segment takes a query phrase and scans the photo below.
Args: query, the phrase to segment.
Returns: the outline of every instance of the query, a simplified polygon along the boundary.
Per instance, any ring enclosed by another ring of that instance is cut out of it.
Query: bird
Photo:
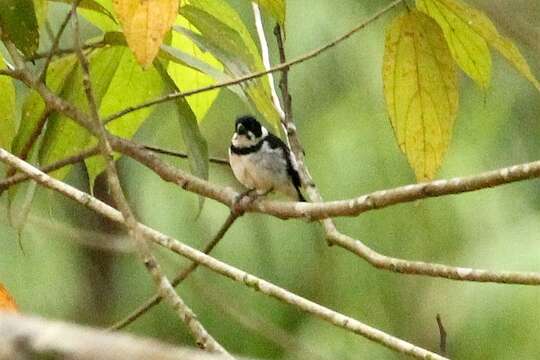
[[[278,137],[271,133],[253,116],[245,115],[236,119],[234,132],[229,150],[229,161],[233,172],[237,180],[248,189],[248,193],[254,191],[259,195],[265,195],[275,190],[297,201],[305,202],[306,201],[300,190],[301,182],[296,161],[288,146]]]

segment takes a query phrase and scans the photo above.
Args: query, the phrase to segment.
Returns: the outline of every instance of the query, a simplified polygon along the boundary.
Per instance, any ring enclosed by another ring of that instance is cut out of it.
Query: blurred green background
[[[440,313],[448,333],[448,353],[454,359],[537,359],[540,352],[540,291],[537,287],[458,282],[377,271],[361,259],[337,247],[327,248],[320,225],[296,220],[283,221],[258,214],[246,214],[233,227],[213,253],[215,257],[315,301],[430,350],[438,351],[439,335],[435,315]],[[121,231],[83,208],[51,191],[38,189],[28,221],[20,237],[6,221],[6,196],[2,197],[0,232],[0,278],[24,312],[106,328],[127,314],[153,293],[154,286]],[[385,110],[382,91],[381,68],[385,30],[391,19],[405,9],[399,7],[341,45],[308,62],[293,67],[290,77],[294,114],[311,172],[325,199],[342,199],[414,182],[414,175],[397,146]],[[540,189],[537,181],[526,181],[489,190],[404,204],[336,221],[340,229],[384,254],[409,259],[472,267],[503,270],[540,271]],[[202,268],[196,271],[178,290],[213,336],[232,352],[248,356],[277,359],[398,359],[405,358],[361,337],[341,330]],[[461,74],[460,108],[451,145],[438,178],[468,175],[540,158],[540,94],[502,59],[495,55],[492,86],[484,93]],[[161,180],[151,172],[131,160],[121,159],[119,165],[124,186],[140,221],[199,249],[215,234],[227,216],[228,208],[209,200],[197,219],[197,197]],[[339,1],[288,1],[287,50],[290,59],[334,39],[384,6],[388,2],[347,0]],[[537,77],[540,73],[540,37],[540,6],[533,1],[467,1],[491,15],[501,32],[515,39]],[[235,116],[251,111],[227,90],[222,92],[201,125],[212,155],[225,157]],[[161,304],[125,330],[176,344],[194,345],[184,326],[166,305]],[[184,148],[171,104],[158,107],[136,136],[137,141],[173,149]],[[211,165],[210,181],[241,189],[226,166]],[[154,249],[171,277],[188,262],[159,248]],[[67,181],[85,190],[87,185],[82,167],[75,168]],[[247,1],[232,1],[252,29],[253,20]],[[187,162],[164,157],[167,161],[187,170]],[[63,8],[51,7],[51,11],[63,12]]]

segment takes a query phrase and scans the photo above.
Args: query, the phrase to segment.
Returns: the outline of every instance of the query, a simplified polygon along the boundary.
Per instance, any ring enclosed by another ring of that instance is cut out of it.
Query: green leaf
[[[207,143],[200,131],[196,117],[185,98],[177,98],[176,103],[176,108],[183,139],[186,146],[190,168],[192,173],[197,176],[204,179],[208,179],[209,170],[208,151]],[[167,73],[162,65],[158,63],[157,68],[161,75],[169,91],[179,91],[177,86]],[[199,195],[199,211],[202,210],[205,198]]]
[[[40,122],[44,120],[45,115],[45,104],[40,95],[34,91],[30,91],[23,103],[22,108],[20,126],[12,145],[12,152],[18,155],[28,154],[37,136],[37,128],[41,126]],[[51,62],[47,72],[46,78],[49,89],[58,94],[62,89],[65,83],[65,80],[74,69],[77,59],[75,55],[70,55]]]
[[[210,52],[223,64],[227,72],[235,77],[243,76],[250,73],[264,70],[261,58],[258,49],[249,32],[236,12],[224,2],[216,0],[191,0],[188,5],[181,6],[180,14],[201,33],[199,34],[176,25],[175,29],[188,37],[200,48]],[[266,120],[278,128],[280,120],[279,116],[272,104],[268,79],[264,77],[242,83],[241,87],[253,106],[261,113]]]
[[[127,47],[120,47],[121,56],[115,73],[108,89],[102,100],[99,110],[102,119],[127,107],[137,105],[143,102],[156,97],[163,93],[163,81],[159,73],[152,67],[144,71],[137,63],[133,55]],[[109,123],[106,126],[110,133],[125,138],[132,138],[143,122],[153,110],[151,107],[130,113]],[[105,163],[102,157],[98,156],[85,160],[89,176],[90,182],[92,189],[96,177],[105,169]],[[91,144],[97,144],[96,139],[92,139]],[[120,156],[115,154],[116,159]]]
[[[62,115],[54,114],[49,118],[47,128],[40,151],[39,156],[41,165],[45,165],[77,153],[85,148],[89,143],[91,137],[87,130],[83,128],[70,119]],[[124,49],[120,47],[113,47],[96,50],[90,57],[90,78],[98,107],[100,106],[102,98],[107,91],[120,62]],[[82,73],[79,65],[68,78],[61,94],[63,98],[77,106],[87,111],[88,105],[82,84]],[[65,167],[53,173],[53,175],[60,179],[66,176],[72,167]]]
[[[451,11],[443,4],[436,0],[417,0],[416,5],[418,9],[433,18],[441,27],[453,57],[462,70],[478,84],[481,88],[486,89],[489,85],[491,77],[491,55],[486,40],[475,31],[468,20]]]
[[[412,11],[395,19],[388,31],[386,37],[383,70],[384,93],[392,126],[400,148],[405,154],[419,181],[432,179],[442,162],[443,157],[450,143],[452,130],[458,107],[458,99],[457,78],[453,60],[441,29],[433,19],[418,11]]]
[[[445,13],[453,13],[458,18],[470,26],[470,29],[484,39],[490,46],[496,50],[512,64],[518,71],[518,72],[528,80],[540,91],[540,83],[532,73],[525,59],[513,42],[509,39],[499,34],[496,28],[488,17],[482,12],[458,0],[431,0],[437,2],[441,8],[445,8]]]
[[[184,91],[188,91],[213,84],[214,80],[211,75],[195,70],[188,66],[173,62],[169,62],[167,69],[169,75],[176,85]],[[200,60],[203,64],[207,64],[208,68],[212,68],[220,72],[223,70],[223,66],[211,53],[202,51],[191,41],[184,35],[178,32],[172,32],[172,42],[171,40],[172,49],[181,49],[193,58]],[[219,89],[217,89],[188,97],[187,101],[194,113],[198,121],[202,121],[207,112],[219,94]],[[179,16],[175,24],[184,26],[194,30],[193,27],[184,19]]]
[[[84,18],[104,32],[112,32],[121,30],[120,25],[114,16],[112,0],[82,0],[81,4],[79,7],[78,11]],[[60,2],[71,3],[71,0],[49,0]]]
[[[34,8],[33,0],[2,0],[0,3],[0,25],[4,36],[11,40],[18,49],[26,56],[30,56],[34,54],[38,47],[39,43],[39,37],[38,24]]]
[[[233,78],[229,75],[217,69],[205,62],[195,57],[176,48],[173,48],[167,45],[162,45],[159,57],[169,62],[173,62],[208,75],[212,77],[216,81],[223,82],[232,80]],[[243,92],[239,85],[228,86],[227,89],[235,94],[245,101],[249,101]]]
[[[15,132],[15,88],[12,79],[6,76],[0,76],[0,94],[1,92],[0,101],[0,147],[6,149],[10,148]],[[1,55],[0,58],[0,70],[6,67]]]
[[[285,22],[286,13],[286,9],[285,0],[254,0],[258,5],[269,12],[278,22],[282,27]]]

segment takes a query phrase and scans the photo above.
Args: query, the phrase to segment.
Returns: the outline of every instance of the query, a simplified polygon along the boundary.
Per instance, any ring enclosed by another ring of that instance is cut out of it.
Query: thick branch
[[[158,244],[171,250],[213,271],[279,300],[292,305],[304,311],[329,322],[334,325],[355,333],[374,341],[395,351],[409,355],[419,359],[433,359],[442,360],[446,358],[416,346],[356,320],[292,293],[269,282],[254,276],[209,256],[176,240],[142,224],[137,224],[145,236]],[[28,174],[41,185],[59,192],[86,207],[117,223],[125,224],[124,218],[120,212],[92,196],[49,176],[1,148],[0,149],[0,161]]]
[[[143,359],[177,360],[181,359],[200,360],[222,360],[227,358],[219,354],[211,354],[194,349],[175,347],[149,339],[122,334],[106,333],[101,330],[67,323],[26,316],[21,314],[16,315],[0,312],[0,360],[55,358],[79,360],[90,359],[110,360]]]

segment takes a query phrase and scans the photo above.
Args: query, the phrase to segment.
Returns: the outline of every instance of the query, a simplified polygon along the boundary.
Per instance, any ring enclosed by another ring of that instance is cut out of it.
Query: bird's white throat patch
[[[241,135],[235,132],[233,135],[232,140],[232,145],[238,148],[244,148],[253,146],[257,144],[268,135],[268,131],[265,127],[261,127],[262,134],[260,137],[256,137],[250,130],[249,133],[249,137],[245,135]]]

